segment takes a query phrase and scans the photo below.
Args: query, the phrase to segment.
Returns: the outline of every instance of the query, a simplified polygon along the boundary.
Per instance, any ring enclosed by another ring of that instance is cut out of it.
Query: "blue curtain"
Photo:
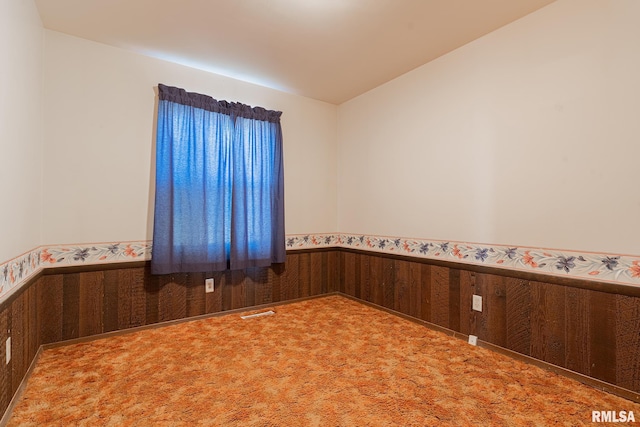
[[[266,266],[285,261],[284,200],[282,137],[280,121],[281,112],[267,110],[242,104],[216,100],[211,97],[160,84],[157,123],[156,150],[156,182],[153,245],[151,266],[153,274],[165,274],[179,272],[216,271]]]

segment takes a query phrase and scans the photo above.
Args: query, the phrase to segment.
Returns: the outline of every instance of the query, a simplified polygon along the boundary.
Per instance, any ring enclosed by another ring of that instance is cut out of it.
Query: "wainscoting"
[[[4,413],[41,345],[178,319],[335,292],[339,281],[339,253],[333,250],[291,251],[284,265],[221,273],[197,273],[156,276],[150,274],[148,263],[133,263],[108,266],[68,267],[46,270],[0,306],[0,342],[2,346],[0,353],[0,413]],[[9,330],[12,341],[12,357],[10,363],[6,364],[4,346]],[[205,293],[204,282],[207,277],[215,278],[215,292]]]
[[[466,335],[475,334],[480,340],[639,393],[640,387],[640,298],[620,293],[610,293],[587,288],[607,288],[598,283],[572,279],[563,279],[491,269],[492,273],[480,272],[480,268],[459,265],[451,267],[444,263],[437,265],[426,261],[397,256],[381,255],[359,251],[342,250],[340,292]],[[483,296],[483,312],[472,311],[472,294]],[[635,295],[637,290],[630,288],[628,293]]]
[[[464,335],[474,334],[483,341],[620,387],[637,394],[640,389],[640,299],[635,289],[576,279],[563,279],[542,275],[342,248],[288,251],[285,265],[223,273],[201,273],[152,276],[147,262],[46,269],[0,305],[0,342],[3,348],[8,335],[12,340],[12,360],[6,364],[4,351],[0,351],[0,413],[4,413],[41,345],[173,320],[336,292],[378,305]],[[477,312],[470,308],[473,293],[483,296],[483,312]],[[205,294],[204,283],[206,276],[215,278],[215,292]]]

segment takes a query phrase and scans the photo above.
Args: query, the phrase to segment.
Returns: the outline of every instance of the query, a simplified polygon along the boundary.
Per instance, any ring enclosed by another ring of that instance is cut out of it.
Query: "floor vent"
[[[241,316],[242,319],[249,319],[253,318],[266,316],[270,316],[275,314],[275,312],[271,310],[269,310],[269,311],[247,315]]]

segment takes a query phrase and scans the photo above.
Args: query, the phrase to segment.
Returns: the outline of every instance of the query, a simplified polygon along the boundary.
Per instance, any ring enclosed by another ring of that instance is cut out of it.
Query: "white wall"
[[[640,2],[633,0],[561,0],[338,107],[339,186],[338,195],[338,231],[476,242],[640,254]]]
[[[153,177],[156,86],[161,83],[227,100],[283,111],[282,121],[284,138],[286,225],[286,233],[332,232],[337,228],[336,185],[336,106],[262,87],[47,30],[45,34],[45,120],[46,146],[45,150],[44,241],[48,244],[73,243],[151,239],[153,218]]]
[[[640,254],[640,200],[639,181],[640,89],[640,1],[562,0],[336,108],[330,105],[45,30],[45,52],[42,60],[42,27],[33,3],[20,0],[0,0],[0,192],[4,204],[0,212],[0,262],[42,244],[150,239],[152,223],[152,180],[155,85],[160,82],[226,99],[284,111],[287,233],[336,231]],[[40,183],[44,150],[44,183]],[[44,67],[44,99],[41,79]],[[43,118],[45,143],[42,151]]]
[[[18,0],[0,0],[0,264],[40,245],[41,241],[41,185],[42,163],[41,149],[42,141],[42,68],[43,30],[39,15],[32,1]]]

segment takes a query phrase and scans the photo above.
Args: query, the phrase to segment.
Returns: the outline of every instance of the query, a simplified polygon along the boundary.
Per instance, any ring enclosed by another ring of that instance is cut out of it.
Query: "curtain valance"
[[[228,115],[234,117],[242,117],[248,119],[252,119],[266,121],[273,123],[279,123],[282,112],[270,110],[260,107],[252,107],[248,105],[236,102],[218,101],[210,96],[197,93],[189,92],[180,88],[158,84],[160,102],[164,100],[213,112]]]

